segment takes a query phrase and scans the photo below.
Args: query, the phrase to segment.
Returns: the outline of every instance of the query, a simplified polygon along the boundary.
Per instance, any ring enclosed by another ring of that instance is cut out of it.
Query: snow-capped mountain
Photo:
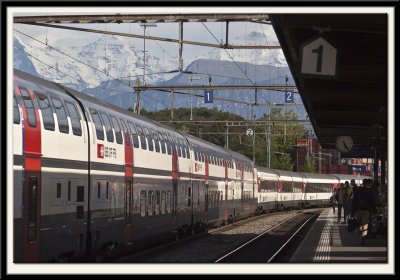
[[[82,90],[98,86],[105,81],[112,80],[112,77],[119,79],[130,76],[133,81],[138,78],[142,81],[143,67],[143,54],[142,49],[134,45],[129,45],[128,41],[116,36],[101,37],[95,42],[85,45],[80,48],[74,47],[56,46],[55,49],[33,40],[15,36],[14,39],[14,67],[23,71],[29,72],[60,83],[78,90]],[[162,71],[163,65],[161,65],[159,58],[146,54],[146,79],[147,83],[156,83],[162,80],[159,75],[152,75],[154,73]],[[167,66],[170,64],[176,65],[176,62],[166,60],[164,67],[166,69],[172,69],[176,66]],[[35,71],[29,66],[29,60],[34,67]],[[60,50],[63,54],[54,49]]]
[[[32,74],[37,76],[39,75],[36,70],[30,58],[26,55],[24,46],[19,39],[14,37],[13,48],[14,55],[13,60],[14,64],[14,68],[20,69],[24,71]]]
[[[270,65],[278,67],[286,67],[287,63],[283,53],[281,49],[230,49],[226,50],[222,49],[214,49],[204,55],[200,55],[195,58],[198,59],[210,59],[232,61],[232,57],[236,62],[246,62],[259,65]],[[253,31],[247,35],[243,36],[237,36],[230,40],[228,44],[237,45],[264,46],[274,46],[279,45],[279,42],[276,40],[267,39],[262,32]]]
[[[62,54],[48,46],[21,36],[15,35],[14,40],[14,67],[23,71],[54,81],[104,100],[123,108],[133,107],[134,99],[133,86],[137,78],[142,83],[143,75],[143,57],[142,46],[130,44],[128,40],[115,36],[102,36],[97,40],[81,47],[55,46]],[[249,85],[256,84],[281,85],[285,83],[285,77],[288,76],[290,86],[294,83],[281,50],[227,50],[233,57],[235,61],[222,49],[214,49],[210,53],[191,62],[186,60],[187,65],[186,70],[194,73],[200,80],[193,80],[192,85],[208,85],[210,77],[213,85]],[[156,75],[156,73],[177,68],[178,62],[171,59],[163,61],[155,56],[147,55],[146,64],[146,80],[148,84],[179,85],[190,85],[189,74],[179,73]],[[169,92],[147,91],[142,94],[142,109],[155,110],[169,108],[171,95]],[[203,99],[198,97],[192,97],[192,107],[199,107],[203,106],[211,108],[216,107],[221,110],[238,114],[244,117],[249,117],[249,106],[241,104],[215,100],[213,104],[205,104]],[[220,98],[243,101],[250,104],[254,103],[254,90],[245,92],[240,90],[222,91],[214,91],[214,98]],[[255,31],[250,33],[245,37],[237,37],[230,41],[231,44],[266,45],[265,35]],[[284,92],[269,92],[259,90],[257,103],[284,103]],[[175,107],[190,107],[190,96],[175,94]],[[266,113],[265,107],[254,107],[254,114],[259,117]],[[304,108],[296,107],[300,117],[305,114]],[[295,93],[295,103],[301,103],[299,95]],[[203,92],[191,92],[202,96]],[[279,42],[270,42],[269,45],[275,45]],[[258,61],[253,61],[256,56]],[[119,79],[113,79],[109,76]]]

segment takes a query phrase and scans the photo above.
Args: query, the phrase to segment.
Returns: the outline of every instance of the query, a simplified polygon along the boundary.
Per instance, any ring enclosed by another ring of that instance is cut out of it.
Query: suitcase
[[[348,232],[353,232],[357,227],[358,229],[359,224],[357,219],[353,218],[349,218],[348,221]]]

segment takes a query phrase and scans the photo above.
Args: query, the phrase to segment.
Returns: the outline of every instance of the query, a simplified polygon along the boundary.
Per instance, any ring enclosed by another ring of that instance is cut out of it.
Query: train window
[[[188,187],[188,207],[192,206],[191,205],[191,194],[192,196],[191,191],[191,187]]]
[[[159,136],[161,148],[161,152],[164,154],[166,153],[165,140],[164,141],[163,137],[161,133],[159,133]]]
[[[15,94],[14,92],[13,101],[13,120],[14,124],[20,124],[20,115],[18,105],[16,99]]]
[[[104,140],[104,134],[103,125],[99,115],[97,111],[93,109],[90,109],[90,112],[92,116],[93,121],[95,125],[96,131],[97,139],[102,140]]]
[[[84,202],[84,186],[77,186],[77,202]]]
[[[76,219],[83,219],[84,217],[84,206],[82,205],[78,205],[80,206],[76,206]]]
[[[155,192],[154,213],[156,215],[160,215],[160,191],[155,191]]]
[[[68,181],[68,201],[71,201],[71,181]]]
[[[81,136],[82,134],[81,121],[80,116],[75,105],[71,103],[66,101],[65,103],[71,120],[73,134],[77,136]]]
[[[36,225],[37,217],[36,219],[37,213],[37,198],[38,180],[36,176],[33,176],[29,178],[28,198],[29,196],[28,205],[28,242],[30,243],[34,243],[36,239],[36,235],[37,223]]]
[[[148,137],[147,138],[149,151],[153,151],[154,149],[153,140],[150,136]]]
[[[176,145],[176,148],[178,157],[182,157],[181,149],[179,145]]]
[[[106,131],[107,141],[113,143],[114,141],[114,136],[113,131],[112,129],[110,120],[107,114],[103,113],[101,113],[101,117],[103,121],[104,125]]]
[[[100,199],[101,197],[101,184],[102,183],[98,182],[97,189],[97,198]]]
[[[152,191],[148,191],[147,211],[147,215],[150,216],[152,216],[154,211],[154,192]]]
[[[141,146],[142,149],[146,150],[147,148],[147,146],[145,136],[143,129],[140,125],[136,125],[138,134],[140,138]]]
[[[130,137],[126,126],[125,121],[123,121],[121,120],[122,129],[124,130],[125,140],[126,145],[129,146],[130,146]],[[118,136],[117,138],[117,144],[118,142]]]
[[[170,155],[171,155],[172,151],[171,150],[171,144],[169,140],[165,140],[166,150],[167,154]]]
[[[171,191],[167,191],[166,202],[166,211],[169,215],[171,212],[171,199],[172,201]]]
[[[139,148],[139,144],[138,135],[135,125],[132,122],[128,121],[128,124],[131,131],[133,142],[133,144],[135,148]]]
[[[36,127],[36,121],[37,123],[35,109],[30,95],[26,89],[21,88],[20,90],[22,94],[22,96],[27,114],[29,126],[34,127]]]
[[[160,144],[157,133],[153,130],[151,130],[151,132],[153,136],[155,147],[155,151],[158,153],[160,153]]]
[[[110,115],[111,120],[112,124],[112,126],[114,129],[116,138],[116,142],[119,144],[122,144],[122,137],[121,128],[118,121],[114,116]]]
[[[152,135],[147,127],[144,127],[143,130],[144,131],[147,138],[149,151],[153,151],[154,149]]]
[[[57,183],[56,192],[56,198],[61,198],[61,196],[62,186],[60,182]]]
[[[67,118],[67,115],[63,104],[61,100],[57,98],[53,97],[51,98],[55,109],[58,121],[59,129],[60,132],[63,133],[69,133],[69,126]]]
[[[165,215],[166,211],[166,195],[165,191],[162,191],[161,194],[161,215]]]
[[[36,94],[36,95],[38,99],[39,106],[41,109],[43,120],[44,129],[54,131],[55,129],[55,125],[53,113],[50,103],[49,99],[45,96],[44,95]]]
[[[141,217],[145,217],[146,215],[146,191],[144,190],[142,190],[140,194],[141,194],[140,197],[140,209]]]
[[[195,162],[196,161],[198,161],[198,158],[197,151],[194,151]]]
[[[109,197],[109,183],[107,180],[106,185],[106,199],[110,198]]]

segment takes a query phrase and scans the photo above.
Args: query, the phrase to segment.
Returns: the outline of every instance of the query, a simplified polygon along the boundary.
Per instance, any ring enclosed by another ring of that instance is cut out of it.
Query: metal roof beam
[[[179,85],[171,86],[153,86],[142,86],[134,87],[134,90],[140,91],[147,90],[167,90],[171,91],[182,90],[206,90],[210,89],[217,90],[253,90],[251,89],[269,90],[281,91],[290,90],[297,90],[297,86],[275,85],[244,85],[222,86],[199,85],[189,86],[183,86]]]
[[[141,35],[124,33],[111,31],[107,31],[92,29],[82,28],[67,26],[61,26],[52,24],[42,23],[23,23],[26,24],[54,28],[70,30],[85,32],[112,35],[150,40],[161,41],[181,44],[181,43],[185,44],[202,46],[226,49],[281,49],[281,46],[277,45],[269,45],[271,46],[264,45],[260,45],[256,46],[252,45],[249,46],[243,45],[215,44],[194,41],[182,40],[167,38]]]
[[[270,24],[270,18],[268,14],[189,14],[118,14],[112,15],[68,15],[46,16],[22,16],[14,17],[14,23],[64,23],[62,24],[71,23],[103,23],[107,22],[112,23],[130,23],[135,22],[170,23],[182,21],[187,22],[215,22],[228,21],[232,22],[237,21],[248,21],[267,24]]]

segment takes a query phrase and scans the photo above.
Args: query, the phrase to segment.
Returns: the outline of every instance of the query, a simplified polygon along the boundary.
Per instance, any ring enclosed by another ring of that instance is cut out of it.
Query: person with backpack
[[[373,197],[371,189],[367,187],[369,183],[367,179],[364,179],[362,184],[359,187],[355,193],[353,189],[353,208],[355,215],[354,215],[359,222],[360,242],[362,246],[365,245],[365,239],[368,233],[368,227],[369,219],[371,211],[375,208]]]

